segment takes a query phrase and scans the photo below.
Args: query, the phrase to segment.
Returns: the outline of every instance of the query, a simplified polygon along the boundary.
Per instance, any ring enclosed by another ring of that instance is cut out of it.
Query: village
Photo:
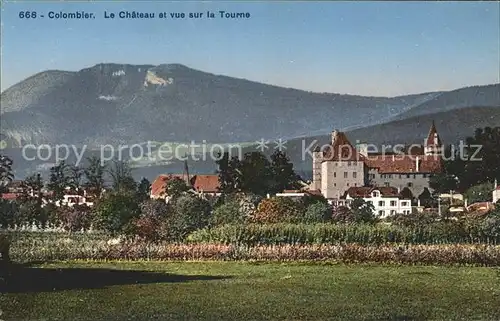
[[[300,199],[308,195],[322,196],[335,208],[341,206],[349,207],[353,200],[359,198],[372,205],[375,217],[384,218],[398,214],[409,214],[413,212],[436,211],[441,215],[441,204],[447,204],[447,210],[451,213],[473,212],[477,214],[489,212],[500,198],[500,191],[496,179],[492,192],[492,201],[469,203],[462,193],[451,191],[437,195],[437,206],[423,206],[422,201],[434,193],[429,183],[432,176],[442,173],[442,162],[443,144],[433,121],[422,146],[413,146],[410,153],[383,153],[369,152],[366,143],[353,146],[344,132],[332,131],[330,144],[321,150],[317,147],[313,152],[312,181],[301,180],[297,182],[301,188],[293,190],[283,190],[273,195],[264,192],[268,199],[272,196]],[[168,182],[173,179],[184,181],[194,194],[202,198],[221,196],[219,176],[215,174],[190,174],[186,160],[184,173],[178,174],[163,174],[155,178],[150,187],[150,199],[164,199],[167,203],[171,198],[166,191]],[[85,189],[65,186],[63,198],[55,202],[55,206],[69,206],[82,205],[93,207],[97,195]],[[4,200],[13,200],[23,194],[22,181],[12,181],[1,196]],[[43,190],[43,207],[50,201],[51,192]],[[32,190],[28,192],[31,196],[36,196]],[[103,188],[102,193],[107,191]]]

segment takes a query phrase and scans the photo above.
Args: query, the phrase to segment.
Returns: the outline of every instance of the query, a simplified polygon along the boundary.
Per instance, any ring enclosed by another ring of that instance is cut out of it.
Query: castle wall
[[[370,169],[368,172],[368,181],[377,186],[389,186],[402,189],[408,187],[412,193],[414,197],[418,197],[424,190],[426,188],[432,191],[429,186],[429,182],[430,174],[415,173],[417,174],[379,174],[376,169]]]

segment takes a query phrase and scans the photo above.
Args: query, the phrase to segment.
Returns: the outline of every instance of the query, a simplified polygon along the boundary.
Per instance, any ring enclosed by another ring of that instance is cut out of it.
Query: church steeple
[[[440,155],[442,150],[442,143],[436,128],[434,120],[433,120],[427,137],[424,143],[425,154],[428,155]]]

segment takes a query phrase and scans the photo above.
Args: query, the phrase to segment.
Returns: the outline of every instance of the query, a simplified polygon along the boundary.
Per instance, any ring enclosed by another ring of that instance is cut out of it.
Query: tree
[[[355,222],[358,222],[371,223],[375,221],[374,208],[373,204],[369,202],[367,202],[360,198],[357,198],[352,201],[350,206],[354,219]]]
[[[137,185],[132,176],[132,170],[126,162],[114,160],[113,162],[114,166],[110,168],[108,172],[111,176],[113,189],[118,192],[122,192],[135,191],[137,187]]]
[[[253,193],[259,195],[265,195],[270,192],[273,185],[273,174],[269,160],[261,152],[247,152],[244,156],[239,169],[241,185],[240,187],[241,191]]]
[[[296,201],[288,197],[273,197],[271,198],[263,199],[259,204],[255,213],[252,218],[252,220],[258,223],[267,223],[290,222],[297,222],[303,220],[305,211],[302,202]]]
[[[494,188],[493,184],[489,182],[487,182],[472,187],[468,189],[465,193],[465,197],[468,201],[469,205],[477,202],[481,202],[492,201],[492,192]]]
[[[171,226],[173,230],[172,238],[180,240],[184,239],[189,233],[207,226],[209,222],[211,209],[209,204],[207,201],[192,195],[183,195],[176,199],[173,205],[174,212],[173,214]]]
[[[424,189],[420,195],[418,196],[418,200],[420,200],[420,205],[424,207],[428,208],[432,207],[433,208],[437,206],[437,202],[428,188],[424,188]]]
[[[353,213],[352,213],[351,209],[345,206],[336,206],[332,208],[332,219],[334,222],[345,223],[350,223],[354,221]]]
[[[298,182],[300,178],[298,176],[293,169],[293,165],[290,161],[286,154],[278,150],[276,150],[271,156],[271,163],[270,167],[273,182],[271,184],[269,192],[273,193],[277,193],[281,192],[285,190],[293,190],[298,189],[301,187]]]
[[[324,222],[328,221],[332,219],[332,208],[326,203],[321,202],[317,202],[309,205],[306,209],[305,215],[304,216],[303,221],[307,223],[317,223]]]
[[[228,195],[234,193],[238,191],[239,174],[240,162],[238,158],[236,157],[229,158],[229,153],[225,152],[223,155],[219,154],[216,163],[218,167],[217,173],[219,180],[219,186],[218,188],[222,195]]]
[[[135,194],[129,191],[120,190],[120,192],[114,191],[106,194],[96,203],[95,210],[96,219],[98,227],[104,228],[104,229],[113,233],[117,233],[124,230],[128,223],[139,216],[140,212],[139,204],[135,198]]]
[[[230,200],[221,205],[214,210],[213,214],[210,219],[210,226],[216,226],[224,224],[237,224],[244,223],[247,218],[242,210],[238,201],[236,200]]]
[[[2,193],[6,191],[6,187],[14,178],[14,174],[12,170],[12,166],[13,162],[9,157],[2,155],[0,155],[0,197]]]
[[[49,182],[47,185],[48,190],[52,193],[50,198],[55,202],[63,200],[64,196],[64,192],[67,187],[71,186],[70,166],[65,163],[65,161],[61,161],[58,165],[51,167],[50,171]]]
[[[449,176],[453,177],[457,182],[456,190],[463,192],[473,186],[500,179],[500,148],[500,127],[491,128],[486,126],[484,129],[480,128],[476,129],[474,136],[465,138],[466,145],[463,150],[456,148],[449,148],[445,151],[445,155],[448,160],[444,162],[444,176],[438,179],[432,184],[439,184],[438,190],[449,190],[453,182]]]
[[[137,194],[139,202],[142,202],[148,200],[150,197],[150,193],[151,185],[149,181],[149,180],[144,177],[143,177],[138,186],[137,190]]]
[[[84,185],[87,189],[91,190],[95,195],[93,195],[99,198],[105,187],[104,182],[104,177],[106,170],[106,166],[101,164],[101,159],[95,156],[87,158],[88,165],[83,170],[86,181]]]
[[[185,181],[177,177],[170,176],[167,180],[165,189],[166,193],[171,199],[175,199],[183,195],[190,190],[190,188]]]
[[[82,181],[84,173],[84,169],[76,165],[71,165],[68,167],[69,175],[69,185],[76,190],[80,190],[80,188],[82,185]]]

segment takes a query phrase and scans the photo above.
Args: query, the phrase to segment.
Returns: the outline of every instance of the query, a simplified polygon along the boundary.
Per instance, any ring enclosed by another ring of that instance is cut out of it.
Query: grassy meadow
[[[36,265],[26,265],[13,271],[0,299],[3,320],[182,320],[190,319],[205,320],[445,320],[498,320],[500,316],[500,272],[498,268],[468,267],[403,266],[281,263],[221,262],[122,262],[118,261],[94,262],[73,261]]]

